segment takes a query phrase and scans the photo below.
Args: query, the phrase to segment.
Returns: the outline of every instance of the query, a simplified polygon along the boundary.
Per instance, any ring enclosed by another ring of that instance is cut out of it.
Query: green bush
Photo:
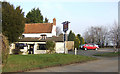
[[[79,48],[80,42],[80,40],[76,37],[74,40],[74,48]]]
[[[103,57],[101,56],[106,57],[112,57],[119,56],[120,54],[120,52],[115,52],[117,53],[113,52],[108,52],[110,53],[104,53],[98,54],[94,54],[94,56],[100,56]]]
[[[25,23],[24,12],[22,12],[22,8],[21,10],[20,6],[17,6],[16,8],[11,4],[9,2],[3,1],[2,4],[1,8],[2,6],[2,34],[6,36],[8,39],[9,43],[12,43],[18,41],[20,36],[21,36],[24,31]]]
[[[51,41],[47,41],[46,43],[46,47],[49,51],[49,53],[53,53],[55,51],[54,46],[55,48],[55,42]]]

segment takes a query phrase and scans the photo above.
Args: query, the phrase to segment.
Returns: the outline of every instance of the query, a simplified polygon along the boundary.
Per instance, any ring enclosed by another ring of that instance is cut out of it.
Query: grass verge
[[[7,62],[6,66],[4,66],[2,71],[5,72],[22,72],[34,69],[45,68],[45,67],[58,66],[69,64],[74,63],[84,62],[87,61],[96,60],[96,58],[84,56],[79,55],[65,54],[39,54],[37,55],[10,55]]]
[[[115,52],[117,53],[113,52],[110,52],[108,53],[97,54],[93,55],[96,56],[107,57],[114,57],[120,55],[120,52]]]

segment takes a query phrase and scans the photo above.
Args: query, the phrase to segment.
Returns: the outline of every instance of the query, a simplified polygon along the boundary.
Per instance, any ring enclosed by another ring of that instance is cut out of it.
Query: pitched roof
[[[52,29],[53,23],[32,23],[28,24],[25,24],[25,29],[24,33],[51,33],[52,31]]]

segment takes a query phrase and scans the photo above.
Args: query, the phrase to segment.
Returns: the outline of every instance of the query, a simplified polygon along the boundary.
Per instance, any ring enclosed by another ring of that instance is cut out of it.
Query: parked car
[[[98,49],[99,47],[99,46],[95,44],[93,45],[96,46]]]
[[[85,44],[81,44],[83,45],[79,45],[79,48],[82,49]]]
[[[88,50],[89,49],[93,49],[98,50],[99,46],[98,48],[98,45],[94,44],[84,44],[82,47],[82,49]]]

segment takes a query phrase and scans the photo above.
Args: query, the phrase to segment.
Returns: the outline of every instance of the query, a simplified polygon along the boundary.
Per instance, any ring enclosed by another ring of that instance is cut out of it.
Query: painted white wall
[[[52,36],[56,36],[56,25],[53,25],[52,32]]]
[[[37,54],[37,51],[38,43],[35,43],[34,46],[34,54]]]
[[[15,44],[13,43],[11,44],[10,45],[10,49],[9,54],[13,54],[12,51],[14,48],[15,50]]]
[[[46,42],[17,42],[20,43],[25,43],[26,44],[27,43],[28,44],[28,48],[29,48],[29,44],[35,44],[34,47],[34,54],[46,54],[48,52],[45,50],[37,50],[38,44],[46,44]]]
[[[50,50],[37,50],[38,44],[46,44],[46,42],[15,42],[18,43],[25,43],[26,44],[27,43],[28,44],[28,48],[29,48],[29,44],[34,44],[34,54],[45,54]],[[64,42],[56,42],[55,45],[55,52],[58,53],[64,53]],[[23,48],[22,50],[24,50]]]
[[[64,53],[64,42],[56,42],[56,44],[55,49],[56,53]]]
[[[25,43],[29,44],[33,44],[37,43],[42,44],[46,44],[46,42],[15,42],[18,43],[23,43],[27,44]]]
[[[27,34],[25,33],[21,34],[24,35],[26,37],[39,37],[44,34],[48,37],[52,37],[52,33],[34,33],[28,34],[30,33]]]
[[[55,52],[58,53],[64,53],[64,43],[62,42],[56,42],[55,45]],[[50,50],[37,50],[38,43],[39,44],[45,44],[45,42],[40,43],[42,42],[36,42],[34,48],[34,54],[45,54]]]
[[[27,55],[27,53],[28,47],[24,47],[24,49],[20,49],[21,52],[24,52],[21,54],[26,55]]]

